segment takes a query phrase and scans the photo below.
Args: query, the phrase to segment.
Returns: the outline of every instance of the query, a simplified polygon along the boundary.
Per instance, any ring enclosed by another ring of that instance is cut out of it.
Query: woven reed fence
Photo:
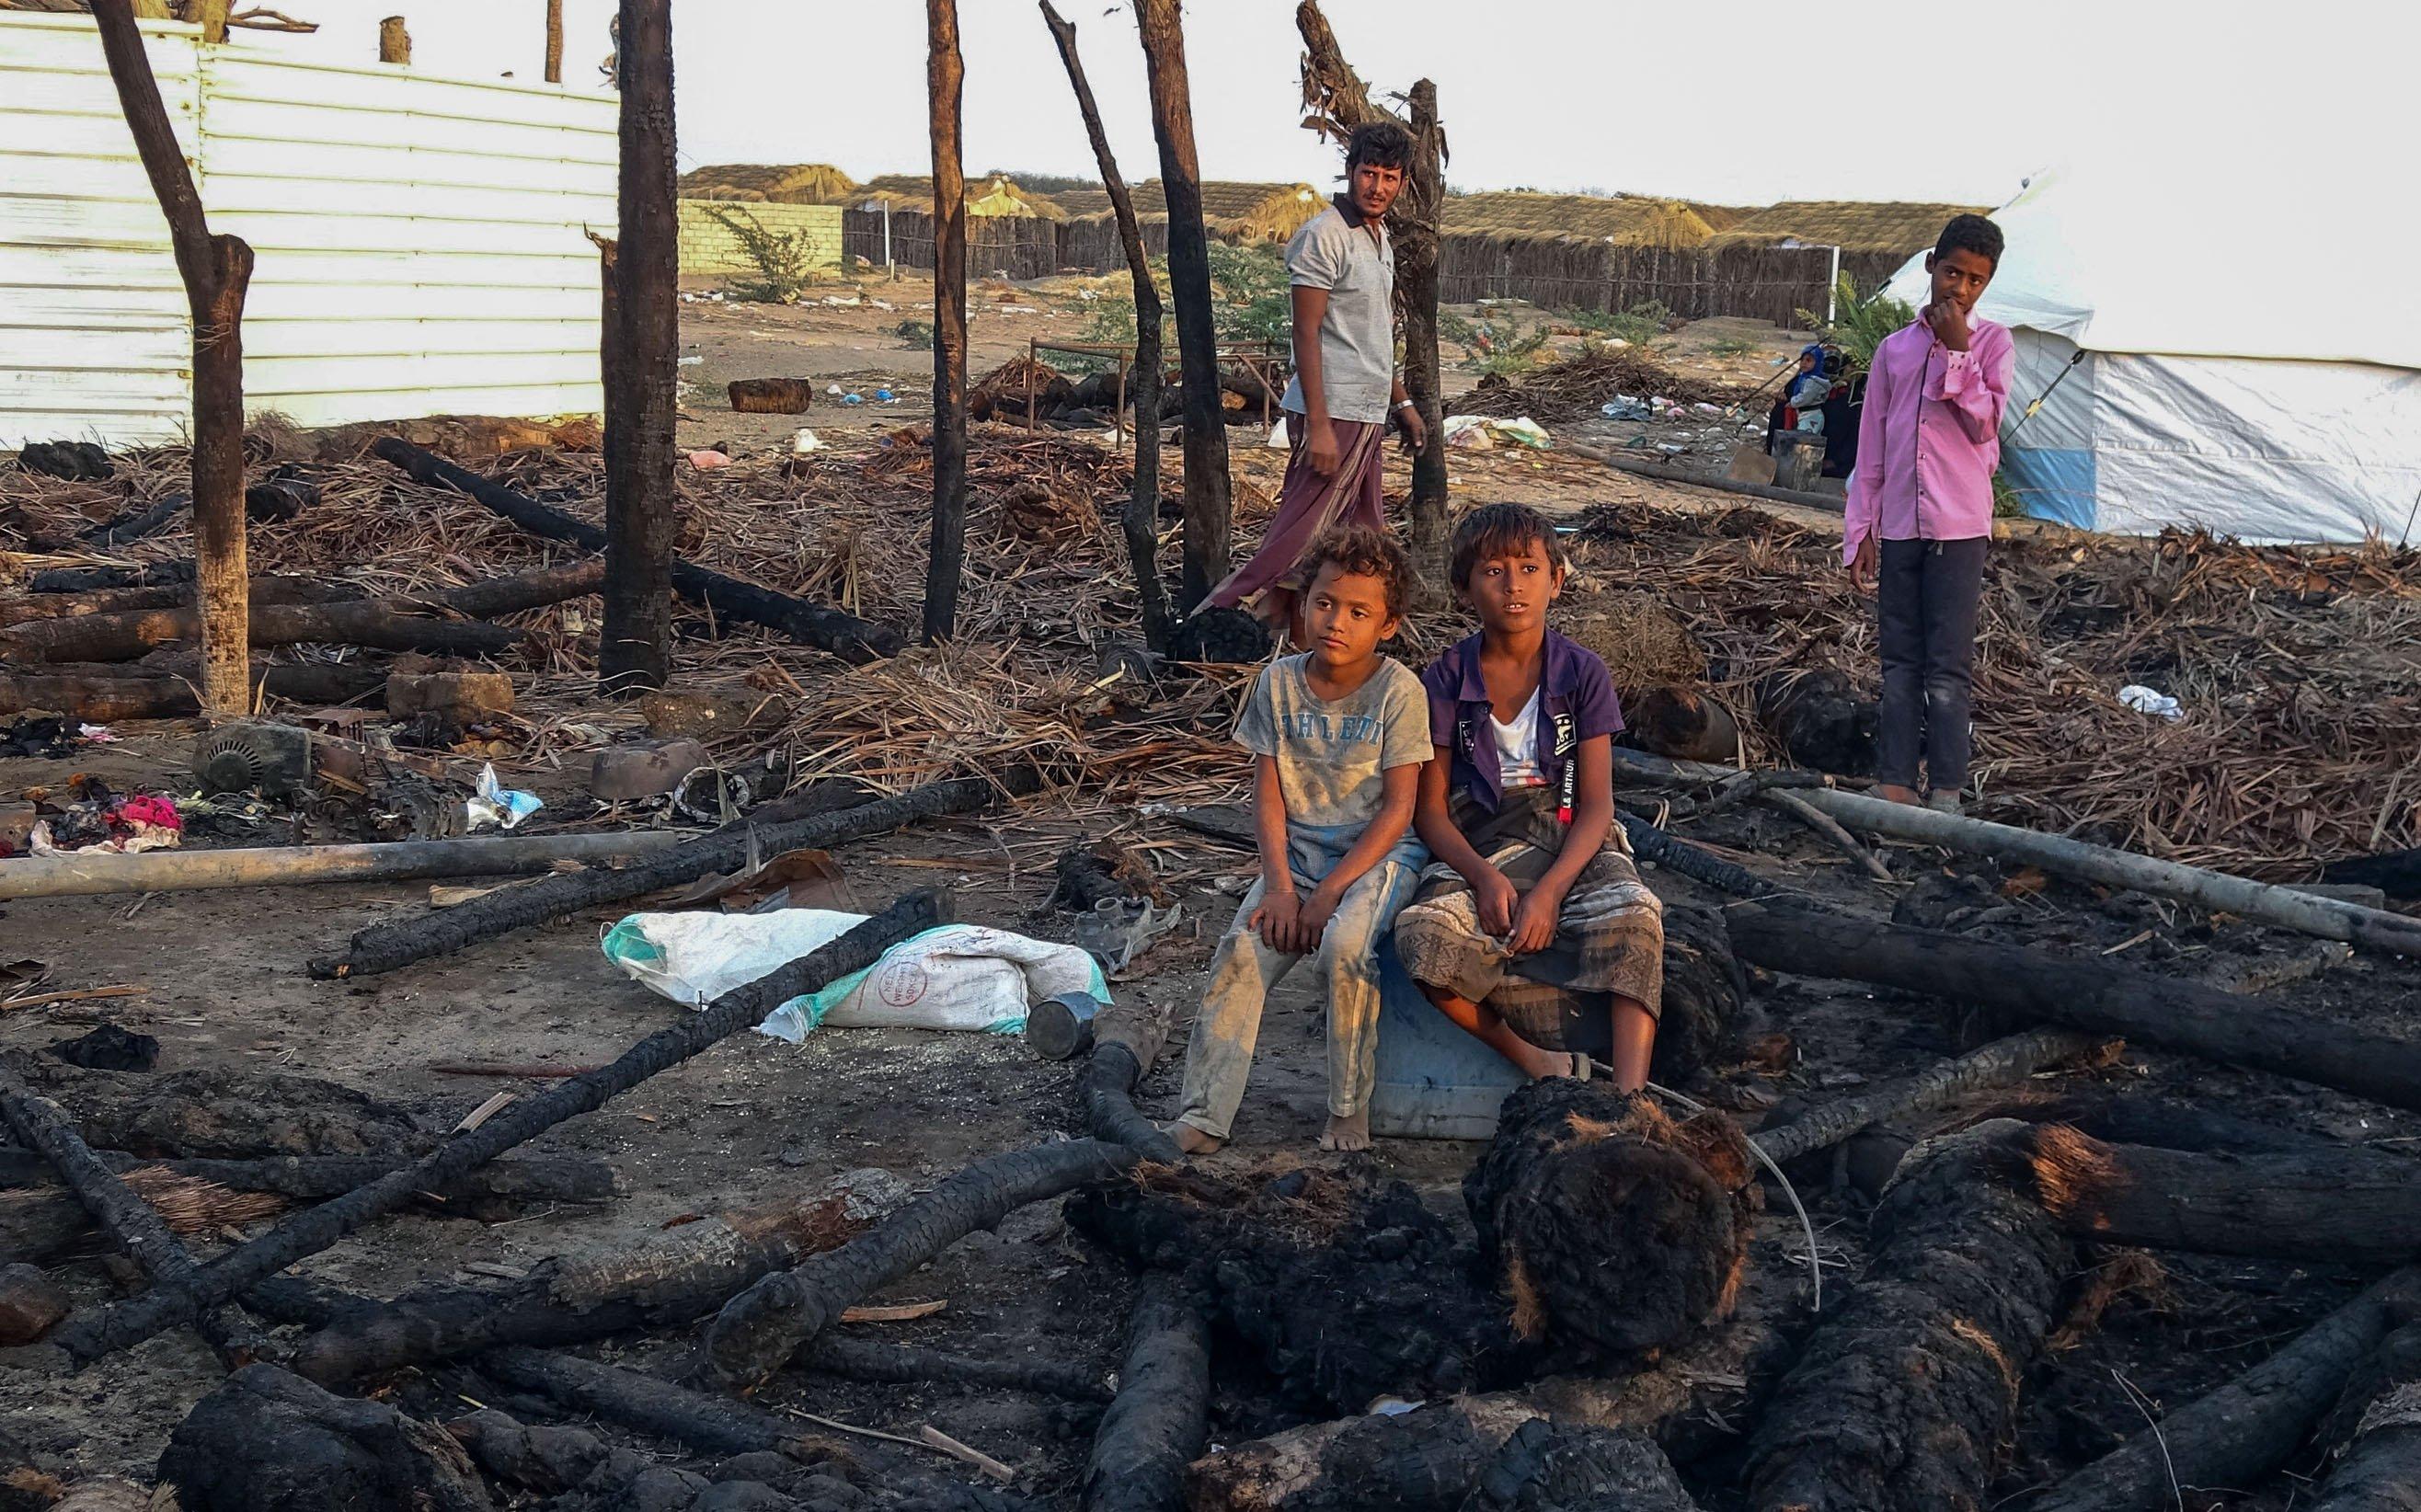
[[[967,269],[971,276],[978,278],[1003,273],[1014,280],[1047,277],[1060,267],[1055,223],[1038,218],[1005,216],[968,216]],[[932,219],[929,212],[894,210],[889,213],[889,257],[902,267],[930,269],[934,262]],[[884,215],[881,210],[845,210],[842,220],[843,253],[850,258],[863,257],[877,268],[885,263]]]
[[[1798,310],[1824,307],[1832,255],[1829,249],[1742,245],[1684,249],[1624,246],[1595,239],[1449,231],[1440,242],[1440,300],[1448,304],[1485,299],[1523,299],[1541,307],[1621,311],[1653,301],[1680,318],[1740,317],[1792,327]],[[1901,254],[1843,254],[1841,267],[1866,288],[1888,276],[1905,259]]]

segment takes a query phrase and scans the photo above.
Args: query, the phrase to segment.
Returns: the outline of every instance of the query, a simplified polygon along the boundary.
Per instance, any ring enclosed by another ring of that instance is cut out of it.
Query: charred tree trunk
[[[353,1089],[309,1077],[211,1071],[137,1073],[85,1069],[47,1056],[9,1055],[6,1062],[36,1090],[74,1110],[78,1132],[87,1145],[148,1159],[247,1161],[263,1156],[415,1157],[435,1143],[406,1108],[374,1099]]]
[[[838,610],[739,580],[676,559],[672,567],[673,588],[719,618],[760,625],[852,662],[863,662],[893,655],[906,644],[898,633]],[[606,548],[606,533],[570,515],[526,498],[395,437],[383,437],[372,445],[373,452],[424,484],[452,488],[534,535],[569,543],[594,553]]]
[[[1406,97],[1406,114],[1401,117],[1372,101],[1367,86],[1347,62],[1331,26],[1314,0],[1302,0],[1296,9],[1296,24],[1304,43],[1303,90],[1308,126],[1326,136],[1343,137],[1361,125],[1390,120],[1409,130],[1414,148],[1400,195],[1386,217],[1394,248],[1397,303],[1403,323],[1405,388],[1426,423],[1427,439],[1414,460],[1409,507],[1412,560],[1427,584],[1442,595],[1446,587],[1447,472],[1438,332],[1439,240],[1445,188],[1445,137],[1438,118],[1435,85],[1426,78],[1415,82]]]
[[[1631,1353],[1668,1346],[1730,1311],[1741,1281],[1758,1197],[1745,1143],[1727,1118],[1712,1113],[1675,1125],[1646,1099],[1586,1083],[1553,1078],[1519,1088],[1505,1100],[1497,1133],[1464,1181],[1464,1196],[1479,1238],[1482,1268],[1512,1298],[1514,1328],[1530,1339],[1578,1339],[1603,1349]]]
[[[677,359],[679,355],[674,97],[670,0],[620,0],[618,40],[620,103],[619,227],[617,264],[617,335],[605,337],[623,368],[616,389],[607,394],[609,423],[618,422],[621,435],[608,456],[603,623],[599,656],[600,692],[617,695],[663,686],[670,676]]]
[[[793,1270],[770,1274],[725,1305],[702,1338],[698,1372],[705,1380],[725,1390],[753,1389],[862,1298],[913,1270],[969,1232],[992,1226],[1021,1207],[1106,1178],[1136,1161],[1135,1153],[1123,1147],[1082,1140],[1004,1153],[966,1167],[868,1234]]]
[[[1870,983],[1986,1005],[2050,1023],[2155,1044],[2219,1062],[2326,1085],[2399,1108],[2421,1109],[2421,1043],[2347,1024],[2316,1035],[2306,1015],[2199,985],[2095,960],[2067,959],[2038,950],[1893,925],[1886,920],[1774,901],[1727,907],[1733,943],[1743,959],[1776,971]]]
[[[2062,1482],[2034,1505],[2034,1512],[2125,1512],[2163,1504],[2172,1486],[2250,1486],[2285,1462],[2335,1400],[2351,1377],[2420,1296],[2421,1274],[2406,1270],[2382,1282],[2244,1376],[2162,1419],[2160,1423]],[[2349,1504],[2368,1508],[2382,1504],[2362,1501]]]
[[[2407,1157],[2349,1146],[2324,1152],[2239,1156],[2200,1154],[2103,1143],[2064,1127],[1995,1121],[1996,1137],[1978,1146],[1999,1161],[1996,1174],[2004,1187],[2029,1197],[2071,1236],[2105,1243],[2206,1253],[2357,1264],[2397,1264],[2421,1255],[2421,1166]]]
[[[2421,1324],[2407,1323],[2383,1341],[2355,1375],[2322,1427],[2321,1442],[2337,1446],[2334,1466],[2322,1486],[2312,1512],[2421,1512]]]
[[[201,704],[211,718],[241,716],[248,708],[247,565],[243,491],[242,316],[255,257],[247,242],[231,235],[212,235],[152,73],[132,9],[125,0],[98,0],[92,8],[110,72],[148,176],[169,226],[174,257],[186,292],[193,333],[192,376],[194,428],[191,466],[201,637]]]
[[[344,955],[312,960],[310,974],[325,980],[385,973],[433,956],[448,954],[515,929],[540,925],[586,908],[626,899],[744,865],[752,852],[773,856],[793,849],[827,849],[904,826],[916,818],[976,810],[997,799],[1001,789],[985,778],[965,778],[929,784],[895,797],[761,829],[746,826],[696,840],[633,866],[554,875],[487,895],[462,905],[395,925],[373,927],[356,933]],[[1031,790],[1031,774],[1012,771],[1002,777],[1011,791]]]
[[[151,675],[139,669],[72,664],[49,666],[38,673],[0,672],[0,715],[33,709],[56,710],[97,725],[133,719],[182,717],[198,713],[200,704],[190,678],[164,672]],[[254,665],[249,673],[252,695],[317,706],[342,705],[376,695],[385,684],[384,669],[336,663],[309,663],[293,665]]]
[[[85,593],[35,595],[0,605],[0,625],[180,608],[192,604],[196,595],[189,583],[102,589]],[[356,585],[304,577],[273,575],[254,578],[247,588],[251,602],[293,604],[351,602],[369,597]]]
[[[1141,624],[1147,647],[1157,652],[1168,651],[1171,618],[1166,594],[1157,569],[1160,444],[1159,408],[1164,364],[1162,350],[1162,306],[1130,193],[1118,169],[1077,51],[1074,26],[1060,17],[1048,0],[1040,0],[1041,9],[1066,68],[1113,210],[1131,276],[1137,330],[1134,364],[1128,381],[1135,429],[1134,485],[1120,525],[1140,595]]]
[[[422,1190],[442,1190],[454,1180],[570,1117],[593,1111],[622,1091],[762,1020],[773,1005],[873,964],[890,945],[939,921],[939,910],[931,894],[911,895],[824,947],[719,999],[695,1015],[644,1039],[609,1066],[525,1099],[476,1129],[454,1138],[414,1164],[288,1220],[196,1272],[186,1284],[162,1286],[126,1302],[78,1315],[62,1326],[55,1342],[83,1363],[141,1341],[333,1244],[351,1231],[414,1199]]]
[[[257,603],[248,630],[255,647],[314,643],[357,645],[378,648],[493,651],[520,644],[524,632],[477,621],[544,606],[597,591],[602,572],[596,563],[547,569],[439,591],[415,599]],[[198,626],[196,610],[171,608],[55,617],[21,624],[0,632],[0,643],[18,654],[39,662],[116,662],[138,659],[161,645],[193,639]],[[429,617],[423,611],[433,608],[477,616],[472,623]]]
[[[963,571],[967,441],[966,215],[961,154],[961,102],[964,69],[959,46],[957,0],[927,0],[929,100],[934,208],[934,417],[931,437],[933,474],[928,579],[923,614],[923,634],[929,644],[952,637]]]
[[[563,0],[546,0],[543,75],[545,82],[558,84],[562,82],[563,29]]]
[[[1675,686],[1656,686],[1624,700],[1626,716],[1640,745],[1654,754],[1669,757],[1721,763],[1734,760],[1741,749],[1737,725],[1726,709],[1698,690]]]
[[[851,1192],[831,1190],[804,1204],[779,1204],[735,1211],[685,1225],[617,1252],[555,1262],[501,1289],[432,1284],[384,1302],[346,1308],[296,1348],[291,1364],[296,1372],[328,1385],[398,1367],[452,1359],[505,1345],[558,1346],[593,1340],[634,1329],[681,1324],[713,1309],[760,1276],[841,1244],[867,1226]]]
[[[1181,1512],[1186,1466],[1198,1457],[1207,1443],[1210,1391],[1210,1348],[1202,1305],[1174,1275],[1157,1271],[1143,1278],[1132,1320],[1117,1395],[1099,1426],[1085,1477],[1085,1512]]]
[[[2055,1317],[2060,1287],[2075,1263],[2072,1248],[2039,1206],[2001,1180],[1990,1146],[1998,1124],[1926,1144],[1912,1152],[1879,1206],[1870,1227],[1874,1247],[1861,1284],[1818,1327],[1757,1426],[1749,1444],[1749,1506],[1756,1512],[1976,1512],[1987,1504],[1984,1490],[2013,1428],[2020,1383]]]
[[[1180,356],[1184,417],[1182,608],[1191,611],[1226,573],[1230,555],[1230,483],[1214,316],[1179,0],[1137,0],[1135,11],[1146,60],[1168,224],[1168,259]]]
[[[205,1182],[235,1192],[263,1193],[300,1199],[320,1199],[341,1194],[408,1162],[406,1158],[371,1156],[289,1156],[269,1158],[152,1160],[112,1149],[96,1149],[91,1153],[111,1170],[126,1177],[174,1177]],[[567,1154],[543,1154],[497,1161],[472,1174],[441,1198],[595,1203],[612,1199],[620,1188],[612,1167],[593,1157]],[[0,1188],[38,1185],[53,1179],[46,1167],[24,1153],[0,1150]]]
[[[2089,1053],[2101,1042],[2089,1035],[2059,1030],[2038,1030],[1998,1040],[1962,1056],[1945,1061],[1917,1075],[1887,1083],[1865,1094],[1829,1103],[1787,1125],[1755,1134],[1756,1143],[1777,1164],[1829,1147],[1872,1126],[1941,1106],[1982,1089],[2020,1083],[2046,1066]]]

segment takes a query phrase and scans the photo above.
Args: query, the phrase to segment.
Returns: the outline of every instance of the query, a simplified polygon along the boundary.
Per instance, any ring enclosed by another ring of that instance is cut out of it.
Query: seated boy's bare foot
[[[1873,795],[1893,803],[1917,806],[1921,801],[1914,788],[1895,784],[1879,784],[1872,788]]]
[[[1367,1110],[1359,1114],[1348,1116],[1331,1115],[1318,1146],[1321,1150],[1344,1152],[1367,1151],[1371,1148],[1372,1141],[1368,1125],[1368,1114]]]
[[[1520,1068],[1528,1079],[1534,1081],[1554,1078],[1582,1077],[1585,1065],[1585,1058],[1577,1053],[1541,1050],[1532,1047]]]
[[[1164,1129],[1181,1152],[1188,1155],[1207,1154],[1217,1151],[1224,1146],[1224,1140],[1181,1122],[1173,1122]]]

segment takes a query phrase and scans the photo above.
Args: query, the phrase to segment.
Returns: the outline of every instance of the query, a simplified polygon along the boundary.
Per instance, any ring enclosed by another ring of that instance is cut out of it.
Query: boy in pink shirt
[[[1879,644],[1882,673],[1878,756],[1879,795],[1898,802],[1917,803],[1919,757],[1925,757],[1928,806],[1957,812],[1972,752],[1970,700],[1982,568],[1992,515],[1991,477],[1999,460],[1999,431],[2014,366],[2014,342],[2005,326],[1973,317],[1972,309],[1996,271],[2005,242],[1998,226],[1980,215],[1951,219],[1926,261],[1931,295],[1915,320],[1879,344],[1871,366],[1846,510],[1844,559],[1857,592],[1879,591]]]

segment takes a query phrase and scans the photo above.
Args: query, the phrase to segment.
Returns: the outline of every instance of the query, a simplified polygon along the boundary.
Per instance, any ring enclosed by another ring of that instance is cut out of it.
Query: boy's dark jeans
[[[1965,785],[1972,750],[1970,698],[1982,570],[1989,537],[1949,540],[1882,540],[1879,542],[1880,647],[1882,679],[1877,773],[1882,784],[1916,787],[1920,752],[1926,756],[1929,788],[1937,792],[1957,792]]]

